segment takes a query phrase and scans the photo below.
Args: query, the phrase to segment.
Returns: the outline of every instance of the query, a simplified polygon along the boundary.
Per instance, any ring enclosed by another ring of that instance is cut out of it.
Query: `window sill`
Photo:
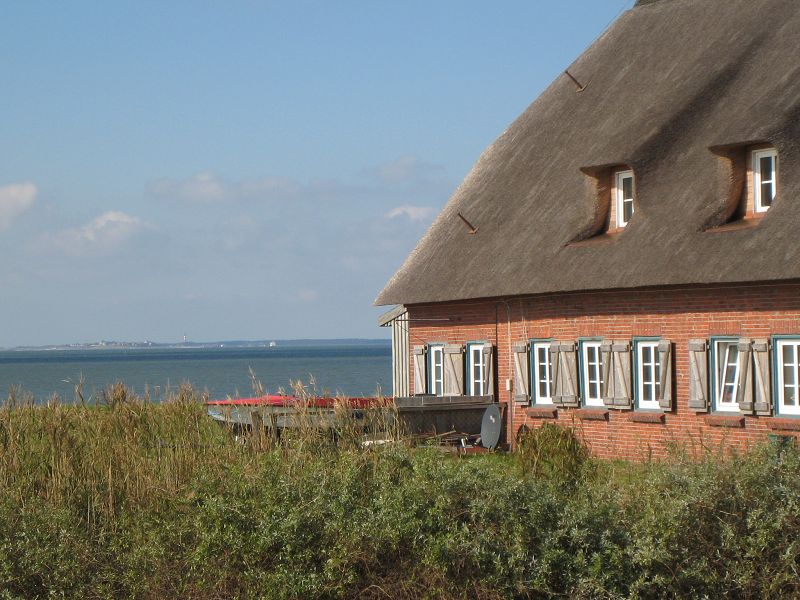
[[[600,420],[609,421],[609,412],[607,409],[595,408],[583,408],[576,410],[574,414],[581,420]]]
[[[725,223],[725,224],[710,228],[705,230],[705,233],[721,233],[730,231],[745,230],[758,227],[766,213],[766,212],[748,214],[747,216]]]
[[[663,413],[655,412],[634,412],[631,417],[631,421],[639,423],[646,423],[665,424],[665,416]]]
[[[614,228],[614,229],[602,232],[584,239],[573,241],[567,244],[568,247],[573,247],[592,246],[598,244],[605,244],[614,242],[625,229],[626,228]]]
[[[710,426],[714,427],[733,428],[745,428],[745,419],[743,416],[725,415],[713,414],[715,415],[709,415],[705,417],[705,423]]]
[[[526,415],[531,418],[548,419],[558,419],[558,412],[557,408],[553,407],[549,407],[541,406],[539,407],[535,406],[530,408],[526,409]]]
[[[773,418],[763,419],[769,429],[773,430],[792,431],[800,431],[800,418],[794,417],[777,417]]]

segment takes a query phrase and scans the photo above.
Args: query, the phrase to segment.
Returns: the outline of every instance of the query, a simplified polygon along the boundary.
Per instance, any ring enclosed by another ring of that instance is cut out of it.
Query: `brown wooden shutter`
[[[493,356],[493,347],[490,343],[486,343],[483,347],[484,373],[483,391],[485,396],[494,396],[494,379]]]
[[[629,342],[625,341],[615,341],[612,346],[611,353],[614,363],[614,368],[612,372],[614,383],[613,405],[617,408],[631,408],[633,398],[631,382],[631,355]]]
[[[752,368],[754,381],[754,410],[757,415],[767,416],[772,414],[771,377],[769,362],[769,340],[763,339],[758,339],[753,341],[752,348],[753,364]]]
[[[531,398],[530,389],[529,345],[530,344],[522,342],[513,344],[512,350],[514,361],[514,401],[518,403],[529,403]]]
[[[708,370],[707,347],[706,340],[700,339],[691,339],[688,344],[689,354],[689,372],[690,390],[688,406],[692,410],[698,412],[705,412],[709,410],[708,384]]]
[[[443,350],[444,364],[444,378],[443,387],[445,396],[459,396],[464,394],[464,347],[460,345],[446,345]]]
[[[746,338],[741,338],[737,343],[738,353],[737,361],[738,379],[736,393],[736,398],[739,409],[743,414],[753,414],[753,375],[751,367],[752,361],[752,343],[750,339]]]
[[[550,350],[553,362],[554,379],[553,383],[554,391],[552,396],[554,404],[567,407],[579,405],[579,398],[577,392],[577,364],[574,342],[552,342]]]
[[[604,340],[601,344],[601,350],[603,365],[603,383],[601,394],[604,403],[607,407],[618,408],[630,408],[632,404],[631,383],[631,365],[630,346],[627,341],[620,341]]]
[[[417,395],[425,394],[427,390],[427,346],[414,346],[412,352],[413,356],[414,376],[414,394]]]
[[[672,399],[672,365],[671,354],[672,345],[669,340],[661,340],[658,345],[658,350],[660,369],[660,382],[658,394],[659,407],[666,412],[671,411],[673,406]]]
[[[615,388],[614,365],[614,358],[612,350],[613,344],[612,340],[603,340],[600,346],[600,350],[602,358],[603,382],[601,388],[601,396],[605,405],[610,407],[614,407]]]

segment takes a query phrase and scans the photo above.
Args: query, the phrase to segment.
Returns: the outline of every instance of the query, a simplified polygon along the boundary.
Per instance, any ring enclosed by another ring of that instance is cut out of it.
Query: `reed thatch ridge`
[[[732,283],[800,279],[800,202],[797,195],[800,184],[800,64],[796,61],[800,39],[800,4],[795,0],[639,0],[567,69],[585,89],[579,93],[567,74],[561,76],[485,151],[418,245],[376,299],[376,304],[406,304],[559,292],[706,283]],[[757,226],[713,232],[731,216],[741,192],[741,176],[728,149],[769,142],[777,148],[780,159],[780,180],[776,202]],[[598,207],[597,174],[613,165],[630,165],[636,174],[636,212],[623,234],[597,237]],[[472,235],[459,213],[478,231]]]

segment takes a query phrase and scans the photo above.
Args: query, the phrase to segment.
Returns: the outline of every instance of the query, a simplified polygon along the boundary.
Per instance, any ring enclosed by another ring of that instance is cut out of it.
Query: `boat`
[[[206,405],[208,415],[216,421],[240,429],[263,427],[278,430],[306,427],[329,429],[342,425],[346,419],[349,425],[356,425],[369,429],[390,426],[399,422],[405,432],[419,434],[455,431],[466,434],[478,434],[481,430],[482,419],[488,407],[497,405],[490,396],[475,397],[422,395],[407,397],[299,397],[288,395],[267,394],[262,396],[243,398],[232,398],[208,401]]]

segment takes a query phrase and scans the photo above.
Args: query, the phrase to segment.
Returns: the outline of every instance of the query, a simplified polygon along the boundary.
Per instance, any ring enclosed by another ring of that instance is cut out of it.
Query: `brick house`
[[[596,456],[637,458],[662,455],[669,443],[743,448],[770,435],[797,436],[800,428],[800,70],[795,59],[800,42],[800,4],[795,0],[642,0],[625,13],[486,150],[409,257],[377,297],[378,305],[398,305],[383,322],[396,328],[395,395],[487,395],[503,405],[507,440],[513,441],[519,429],[549,422],[575,428]]]

